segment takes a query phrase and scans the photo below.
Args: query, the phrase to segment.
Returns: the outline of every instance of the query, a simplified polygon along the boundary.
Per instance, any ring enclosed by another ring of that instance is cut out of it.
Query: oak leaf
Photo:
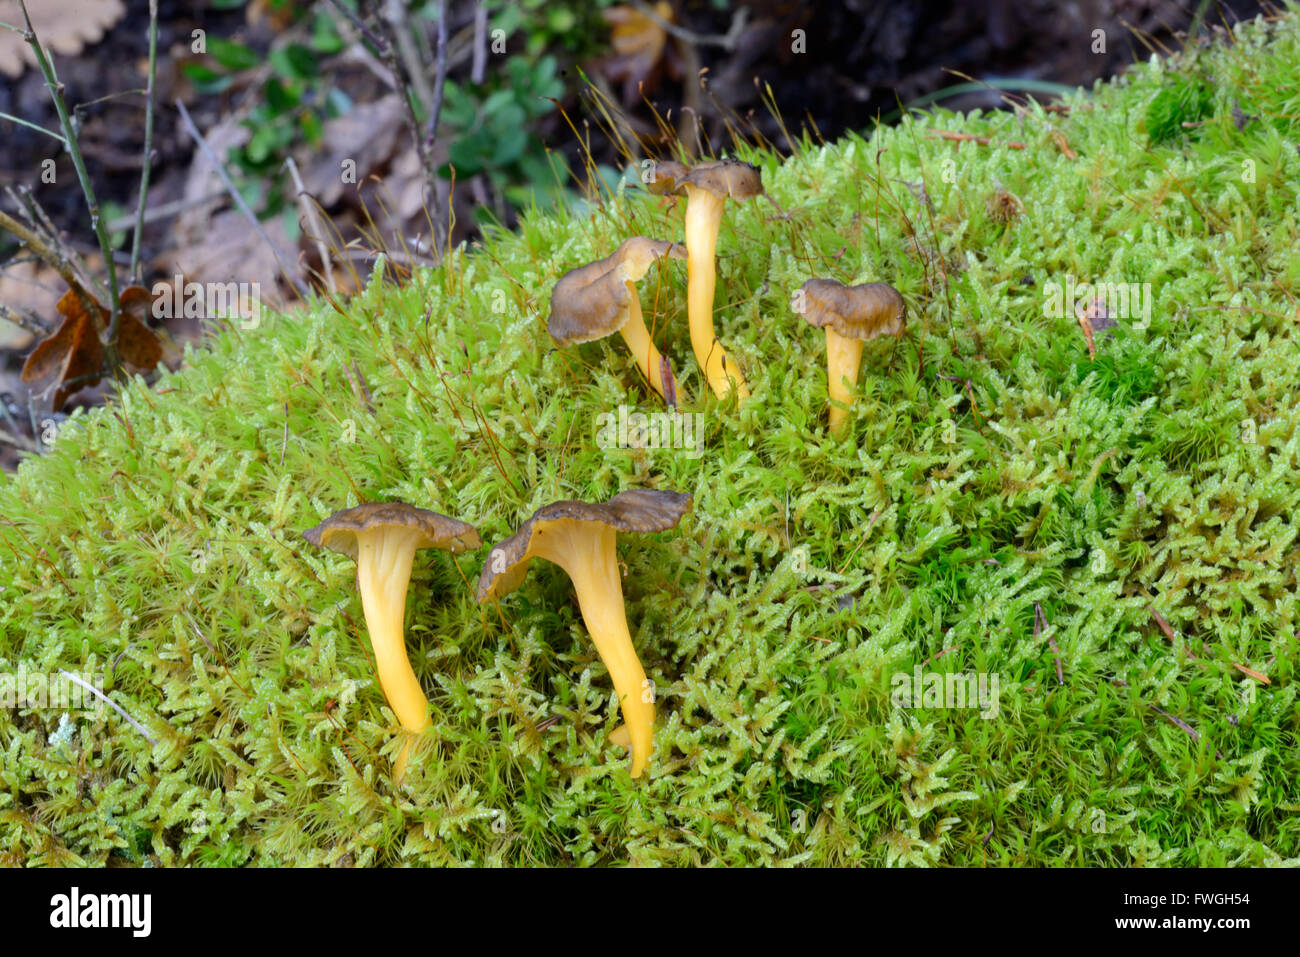
[[[108,29],[121,20],[126,11],[122,0],[28,0],[27,7],[37,38],[47,50],[57,54],[70,56],[79,54],[84,47],[98,43]],[[27,67],[36,65],[35,55],[21,33],[0,29],[0,72],[17,79]],[[25,22],[19,0],[0,0],[0,22],[23,27]]]

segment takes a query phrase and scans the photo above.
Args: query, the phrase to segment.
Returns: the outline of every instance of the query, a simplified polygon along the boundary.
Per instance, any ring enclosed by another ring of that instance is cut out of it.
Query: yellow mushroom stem
[[[847,424],[848,411],[855,399],[863,343],[861,339],[841,335],[828,325],[826,330],[828,377],[828,392],[830,400],[829,423],[831,434],[839,436]]]
[[[641,370],[650,384],[661,397],[665,396],[660,353],[654,344],[644,321],[635,283],[629,280],[626,284],[632,297],[628,309],[628,318],[620,330],[622,336]]]
[[[714,332],[713,313],[716,282],[716,245],[724,207],[725,199],[704,189],[688,185],[684,232],[688,255],[688,320],[693,350],[709,384],[718,398],[725,399],[734,387],[738,401],[744,401],[750,394],[743,376],[735,363],[729,361]]]
[[[625,725],[610,736],[614,742],[629,747],[631,754],[631,778],[638,778],[647,766],[653,748],[654,696],[632,642],[626,619],[616,549],[617,530],[601,523],[565,519],[534,531],[529,553],[557,564],[567,572],[573,583],[584,621],[600,656],[610,674],[620,705]]]
[[[431,724],[427,709],[427,700],[410,663],[405,647],[404,628],[405,601],[416,547],[421,538],[419,530],[388,529],[378,533],[361,533],[358,537],[358,582],[381,689],[403,729],[415,736]],[[393,781],[400,786],[406,767],[412,738],[407,736],[394,764]]]

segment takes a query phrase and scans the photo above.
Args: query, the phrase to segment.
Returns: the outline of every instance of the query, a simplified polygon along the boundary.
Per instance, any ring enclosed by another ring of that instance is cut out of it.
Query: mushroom
[[[663,361],[645,325],[635,284],[643,277],[655,261],[663,257],[686,259],[686,248],[678,243],[633,237],[626,240],[608,257],[570,271],[557,282],[552,292],[548,329],[553,339],[562,346],[595,340],[619,332],[627,344],[648,382],[661,397],[666,396]]]
[[[498,600],[519,586],[533,557],[543,558],[561,566],[573,582],[584,621],[614,684],[625,724],[614,731],[610,740],[631,750],[631,777],[638,778],[646,767],[653,747],[654,694],[631,640],[625,614],[616,545],[618,532],[657,532],[675,527],[692,504],[691,495],[666,490],[627,490],[600,504],[564,500],[540,508],[517,532],[493,548],[481,573],[477,594],[478,601]]]
[[[676,192],[684,192],[687,198],[685,217],[685,243],[688,253],[688,319],[693,348],[698,362],[713,392],[722,400],[734,389],[739,403],[750,395],[745,379],[734,363],[730,364],[714,333],[713,312],[716,283],[716,245],[726,198],[742,200],[761,194],[763,189],[758,168],[747,163],[727,159],[698,164],[679,177],[673,168],[663,172],[663,180],[672,180]],[[661,171],[656,165],[656,192]]]
[[[357,563],[357,580],[381,689],[404,730],[415,736],[430,724],[426,698],[409,661],[404,642],[405,600],[416,550],[431,547],[457,552],[483,544],[473,525],[401,502],[373,502],[336,512],[302,535],[308,542],[347,555]],[[411,741],[406,739],[394,764],[393,779],[399,786],[404,775]]]
[[[864,341],[884,335],[900,335],[904,327],[904,300],[898,291],[886,283],[871,283],[848,287],[834,280],[810,279],[802,285],[796,298],[796,309],[810,325],[825,328],[826,334],[829,397],[831,401],[829,423],[832,435],[840,435],[847,422],[848,407],[853,403]]]
[[[643,176],[643,183],[650,192],[660,196],[671,196],[677,193],[679,188],[679,182],[689,173],[689,169],[684,165],[676,161],[667,160],[663,161],[651,161]]]

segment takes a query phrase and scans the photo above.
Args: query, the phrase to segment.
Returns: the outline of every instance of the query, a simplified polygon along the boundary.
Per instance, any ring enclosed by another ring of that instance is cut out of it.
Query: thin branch
[[[155,206],[145,211],[142,221],[147,224],[165,219],[190,209],[203,206],[227,195],[223,189],[206,195],[190,198],[179,199],[172,202]],[[110,232],[119,232],[132,228],[135,222],[134,215],[125,215],[109,223]]]
[[[471,83],[478,85],[484,83],[487,52],[487,29],[488,23],[487,6],[485,0],[477,0],[475,5],[473,45],[473,55],[471,73]]]
[[[36,315],[26,310],[0,303],[0,318],[40,338],[45,338],[50,332]]]
[[[143,278],[139,272],[141,239],[151,168],[157,53],[157,19],[158,9],[157,0],[149,0],[149,70],[145,106],[146,110],[140,192],[137,206],[135,227],[128,275],[137,283]]]
[[[305,283],[290,269],[285,255],[271,239],[236,187],[226,171],[223,163],[219,160],[195,125],[183,103],[178,98],[175,102],[187,131],[213,166],[233,200],[252,225],[254,229],[274,254],[283,272],[303,298],[307,298],[309,291]]]
[[[32,453],[39,453],[39,449],[35,442],[17,434],[12,434],[4,430],[0,430],[0,444],[5,444],[21,450]]]
[[[56,140],[67,149],[67,140],[61,135],[38,125],[8,113],[0,111],[0,118],[27,127],[31,129],[45,134]]]
[[[746,24],[749,13],[748,9],[742,6],[737,10],[726,35],[706,35],[697,33],[673,23],[661,17],[655,9],[641,0],[630,0],[631,5],[659,28],[679,39],[696,46],[718,46],[728,51],[733,51]]]
[[[383,55],[390,53],[387,41],[372,32],[358,16],[340,0],[330,0],[331,5],[351,23],[360,33],[368,41]]]
[[[287,157],[285,162],[294,183],[297,197],[305,218],[310,222],[315,233],[315,244],[326,275],[327,287],[331,294],[338,294],[329,251],[324,240],[325,230],[318,211],[304,185],[296,165],[292,157]]]
[[[63,88],[36,34],[24,0],[20,0],[27,29],[26,38],[37,59],[40,69],[53,98],[67,142],[67,146],[88,204],[92,227],[97,236],[108,276],[108,287],[110,303],[110,320],[105,348],[109,368],[116,369],[121,365],[117,351],[116,342],[121,310],[119,291],[108,234],[80,148],[75,135],[67,106],[63,96]]]
[[[87,312],[98,321],[100,305],[83,286],[81,279],[72,268],[68,258],[51,248],[37,233],[0,210],[0,227],[15,235],[21,242],[43,261],[57,271],[71,289],[75,290]]]
[[[435,84],[432,96],[426,136],[426,151],[431,151],[435,142],[443,100],[447,65],[447,25],[448,9],[447,0],[440,0],[437,34]]]
[[[440,204],[440,194],[436,167],[431,154],[432,141],[422,134],[411,93],[415,82],[402,58],[393,50],[397,43],[395,38],[385,44],[384,61],[398,83],[398,90],[404,110],[405,119],[424,174],[426,209],[430,202],[436,206]],[[440,259],[442,255],[443,239],[436,227],[433,239],[434,250]],[[396,31],[395,25],[385,17],[377,16],[375,21],[386,31]],[[441,83],[438,83],[436,96],[441,96]],[[436,119],[436,113],[431,110],[430,119]],[[426,101],[425,107],[432,106]],[[449,211],[451,206],[450,198],[448,204]]]
[[[427,107],[432,102],[433,96],[428,84],[426,73],[412,39],[410,24],[408,20],[405,0],[387,0],[383,17],[388,24],[406,73],[415,89],[418,100]]]

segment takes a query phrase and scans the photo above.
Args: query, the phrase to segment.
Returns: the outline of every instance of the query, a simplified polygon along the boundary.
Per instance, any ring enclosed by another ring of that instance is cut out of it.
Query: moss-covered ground
[[[551,286],[566,270],[608,254],[627,235],[681,238],[682,210],[630,186],[582,210],[546,210],[404,283],[373,281],[340,312],[326,303],[217,330],[173,375],[128,385],[110,407],[71,418],[46,453],[0,480],[0,669],[90,674],[141,729],[111,710],[0,709],[0,859],[15,864],[607,864],[1266,865],[1300,861],[1300,707],[1296,694],[1300,473],[1300,253],[1300,19],[1290,16],[1134,69],[1125,79],[1068,97],[1065,110],[962,116],[940,111],[828,145],[806,140],[780,154],[744,149],[774,200],[729,205],[719,244],[718,335],[747,375],[754,399],[739,411],[707,395],[685,333],[685,264],[666,263],[641,283],[646,318],[677,373],[684,411],[705,415],[704,451],[598,447],[602,413],[663,410],[616,339],[556,352],[544,328]],[[634,486],[690,491],[695,507],[676,531],[620,539],[630,629],[659,698],[656,749],[647,777],[630,780],[625,752],[607,742],[618,709],[563,572],[542,561],[501,605],[476,605],[472,586],[490,547],[542,505],[560,498],[602,499]],[[433,715],[402,790],[389,777],[401,737],[376,683],[351,561],[306,545],[299,533],[339,507],[396,498],[476,523],[487,545],[475,554],[420,553],[408,603],[406,640]],[[869,344],[846,438],[827,436],[825,338],[791,310],[792,293],[811,276],[894,283],[909,304],[906,336]],[[1050,283],[1150,283],[1150,316],[1119,316],[1092,356],[1072,309],[1045,309]],[[897,674],[996,675],[995,712],[897,703]]]

